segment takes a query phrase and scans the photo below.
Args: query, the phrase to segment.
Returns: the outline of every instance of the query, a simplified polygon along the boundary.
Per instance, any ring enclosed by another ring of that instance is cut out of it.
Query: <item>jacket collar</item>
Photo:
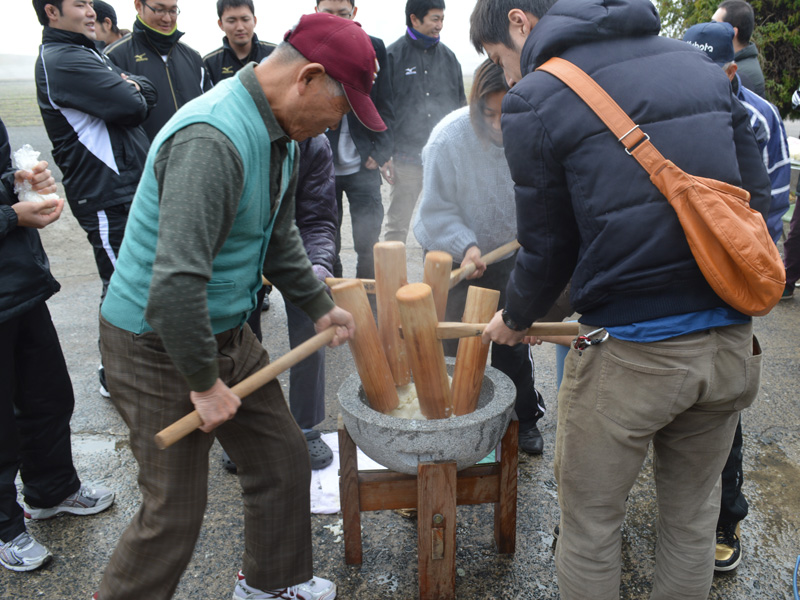
[[[52,28],[44,25],[42,37],[42,43],[64,43],[84,46],[92,50],[96,51],[95,41],[82,34],[77,33],[60,29]]]
[[[240,61],[235,51],[231,46],[226,35],[223,38],[223,47],[226,52],[230,53],[232,57],[243,65],[256,60],[259,41],[256,34],[254,32],[251,41],[251,49],[249,55],[243,60]]]
[[[164,34],[146,25],[137,15],[136,19],[133,26],[133,35],[145,39],[162,55],[168,54],[184,34],[176,28],[169,34]]]
[[[660,30],[660,19],[654,5],[648,0],[562,0],[555,3],[534,28],[526,41],[521,54],[521,70],[523,77],[554,56],[559,56],[570,47],[597,41],[644,36],[657,36]]]

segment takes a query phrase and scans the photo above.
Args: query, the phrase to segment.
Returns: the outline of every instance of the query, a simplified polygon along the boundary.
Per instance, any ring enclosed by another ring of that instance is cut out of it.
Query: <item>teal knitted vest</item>
[[[182,128],[195,123],[208,123],[225,134],[239,152],[244,168],[244,185],[233,227],[220,252],[214,260],[212,277],[206,287],[209,312],[214,334],[242,326],[255,307],[256,293],[262,285],[261,273],[274,222],[270,209],[270,144],[268,131],[252,97],[236,76],[222,82],[207,93],[189,103],[176,113],[158,134],[151,145],[142,177],[133,201],[117,263],[101,311],[104,318],[117,327],[137,334],[153,330],[144,319],[156,251],[159,221],[158,186],[154,169],[155,159],[163,142]],[[285,194],[293,169],[295,157],[295,144],[290,144],[288,157],[282,165],[280,199]]]

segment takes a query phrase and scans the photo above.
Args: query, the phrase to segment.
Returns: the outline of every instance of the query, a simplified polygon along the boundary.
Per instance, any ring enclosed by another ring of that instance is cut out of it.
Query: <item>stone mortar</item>
[[[370,458],[396,472],[416,475],[419,462],[456,460],[458,470],[472,466],[485,457],[497,446],[509,423],[514,405],[515,393],[511,380],[497,369],[487,366],[476,411],[466,415],[434,420],[412,420],[388,416],[371,408],[367,402],[357,373],[349,376],[337,392],[345,428],[360,449]],[[452,375],[455,359],[447,358],[448,372]]]

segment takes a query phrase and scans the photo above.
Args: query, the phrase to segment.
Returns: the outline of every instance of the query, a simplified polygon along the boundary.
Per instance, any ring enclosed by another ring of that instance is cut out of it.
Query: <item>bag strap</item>
[[[627,153],[635,158],[651,176],[659,172],[667,161],[653,145],[648,135],[639,128],[619,105],[608,95],[606,91],[581,69],[567,60],[557,57],[553,57],[536,69],[547,72],[556,77],[573,90],[599,117],[623,145]]]

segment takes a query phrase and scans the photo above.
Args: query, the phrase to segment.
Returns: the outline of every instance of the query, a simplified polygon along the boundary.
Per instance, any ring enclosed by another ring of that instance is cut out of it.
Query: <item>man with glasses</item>
[[[107,47],[105,52],[117,66],[127,73],[146,76],[155,86],[159,93],[160,100],[142,125],[151,142],[159,130],[180,107],[212,88],[212,83],[205,70],[202,59],[198,52],[178,40],[184,35],[177,28],[177,19],[180,13],[177,0],[134,0],[137,15],[132,33]]]

